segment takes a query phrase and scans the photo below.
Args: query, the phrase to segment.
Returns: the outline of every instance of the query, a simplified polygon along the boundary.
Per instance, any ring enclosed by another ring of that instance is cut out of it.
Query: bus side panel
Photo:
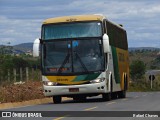
[[[113,63],[114,69],[115,80],[117,84],[120,83],[119,69],[118,66],[119,66],[118,63],[118,59],[117,52],[116,48],[112,46],[111,48],[112,50]]]
[[[128,78],[129,75],[129,73],[128,69],[129,71],[128,66],[129,68],[128,61],[128,51],[126,50],[121,49],[117,48],[116,48],[118,59],[118,63],[119,73],[121,86],[121,90],[125,89],[124,88],[124,81],[126,74]]]

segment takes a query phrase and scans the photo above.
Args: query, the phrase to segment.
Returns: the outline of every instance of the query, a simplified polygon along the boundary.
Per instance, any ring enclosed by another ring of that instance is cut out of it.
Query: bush
[[[139,60],[136,60],[132,62],[130,66],[130,73],[132,80],[134,80],[135,82],[135,80],[143,78],[144,75],[146,70],[146,66],[143,61]]]

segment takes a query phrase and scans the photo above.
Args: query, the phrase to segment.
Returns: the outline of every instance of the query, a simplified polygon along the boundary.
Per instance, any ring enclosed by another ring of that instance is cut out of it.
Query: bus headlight
[[[58,84],[55,82],[47,81],[43,81],[43,84],[47,86],[56,86]]]
[[[91,82],[89,83],[99,83],[104,81],[106,79],[104,78],[98,78],[94,80],[89,81]]]

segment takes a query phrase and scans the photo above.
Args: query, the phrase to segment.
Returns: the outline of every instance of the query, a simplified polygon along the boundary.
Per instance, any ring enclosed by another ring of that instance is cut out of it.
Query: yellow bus
[[[128,87],[129,75],[129,69],[128,48],[127,37],[126,32],[122,25],[116,24],[108,20],[104,15],[87,15],[67,16],[47,19],[43,22],[41,30],[41,38],[34,41],[33,50],[33,56],[37,57],[40,56],[41,60],[41,65],[44,94],[46,96],[52,96],[54,103],[61,103],[62,97],[70,97],[74,100],[84,100],[88,97],[102,95],[102,99],[106,101],[115,98],[122,98],[126,97],[126,91]]]

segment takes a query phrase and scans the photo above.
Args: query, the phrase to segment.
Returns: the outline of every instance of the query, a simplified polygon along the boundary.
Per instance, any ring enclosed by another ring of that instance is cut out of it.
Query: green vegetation
[[[40,81],[41,77],[39,68],[40,64],[40,60],[36,58],[34,58],[30,55],[27,55],[23,53],[19,54],[18,56],[13,54],[11,52],[13,48],[11,47],[0,46],[0,103],[9,102],[14,102],[28,100],[40,98],[43,98],[42,82]],[[131,51],[129,52],[130,66],[130,74],[131,80],[129,88],[128,92],[129,91],[160,91],[160,73],[157,79],[159,81],[153,81],[153,89],[151,89],[150,82],[150,81],[145,78],[145,71],[152,69],[160,69],[160,54],[159,50],[145,50],[141,49],[143,50],[137,50]],[[23,81],[26,83],[17,85],[13,84],[14,82],[13,69],[17,69],[17,81],[20,81],[20,77],[19,72],[20,72],[20,68],[22,68],[22,72],[24,72],[26,67],[30,68],[29,69],[29,75],[32,76],[32,79],[29,78],[29,81],[26,81],[26,75],[23,75]],[[8,74],[10,77],[10,81],[8,81]]]
[[[145,50],[141,49],[143,50],[139,50],[131,51],[129,52],[130,66],[130,75],[131,81],[128,92],[129,91],[160,91],[160,75],[157,75],[157,77],[155,81],[153,81],[153,87],[151,90],[150,81],[146,78],[145,73],[148,70],[156,70],[160,69],[160,54],[159,50]]]
[[[147,50],[147,49],[145,50],[141,49],[143,50],[139,50],[131,51],[130,50],[129,55],[130,65],[133,61],[137,60],[139,60],[143,61],[146,66],[146,70],[155,69],[160,69],[160,51],[159,49],[151,50]]]
[[[131,78],[133,81],[143,78],[144,75],[146,70],[146,67],[143,61],[139,60],[136,60],[132,61],[132,62],[130,66],[130,74]]]
[[[34,79],[38,80],[41,77],[37,75],[38,74],[40,74],[40,70],[36,68],[39,68],[40,66],[40,60],[36,58],[34,58],[30,55],[21,54],[19,55],[15,55],[10,52],[7,51],[12,51],[7,48],[6,49],[3,45],[3,47],[0,47],[0,86],[3,83],[8,82],[12,82],[10,83],[14,82],[22,80],[22,79],[20,79],[20,68],[21,70],[21,76],[23,79],[23,80],[27,80],[25,79],[26,75],[26,68],[28,68],[28,77],[29,75],[33,75],[34,72],[37,76],[38,77]],[[15,77],[14,69],[16,72],[16,81],[13,81]],[[34,68],[34,71],[33,70]],[[36,70],[36,73],[35,72]]]
[[[0,47],[0,103],[11,102],[15,102],[29,100],[41,98],[44,98],[42,87],[42,85],[40,71],[41,70],[37,69],[40,65],[40,60],[36,58],[34,58],[30,55],[21,54],[15,55],[11,52],[11,46],[10,48],[6,48],[3,46],[4,47]],[[28,68],[28,80],[26,80],[26,73],[26,68]],[[17,83],[15,83],[20,81],[21,80],[24,82]],[[22,73],[20,77],[20,68]],[[15,75],[14,70],[16,71],[16,76]],[[15,80],[15,76],[16,77],[16,81]],[[23,79],[20,78],[22,77]],[[31,78],[32,76],[32,80]]]
[[[150,81],[148,81],[144,79],[140,79],[136,82],[131,82],[129,88],[129,90],[127,91],[132,92],[140,92],[155,91],[160,91],[160,83],[158,82],[153,81],[153,87],[151,90],[151,85]]]
[[[151,63],[151,67],[149,68],[154,69],[160,69],[160,55],[158,55]]]

